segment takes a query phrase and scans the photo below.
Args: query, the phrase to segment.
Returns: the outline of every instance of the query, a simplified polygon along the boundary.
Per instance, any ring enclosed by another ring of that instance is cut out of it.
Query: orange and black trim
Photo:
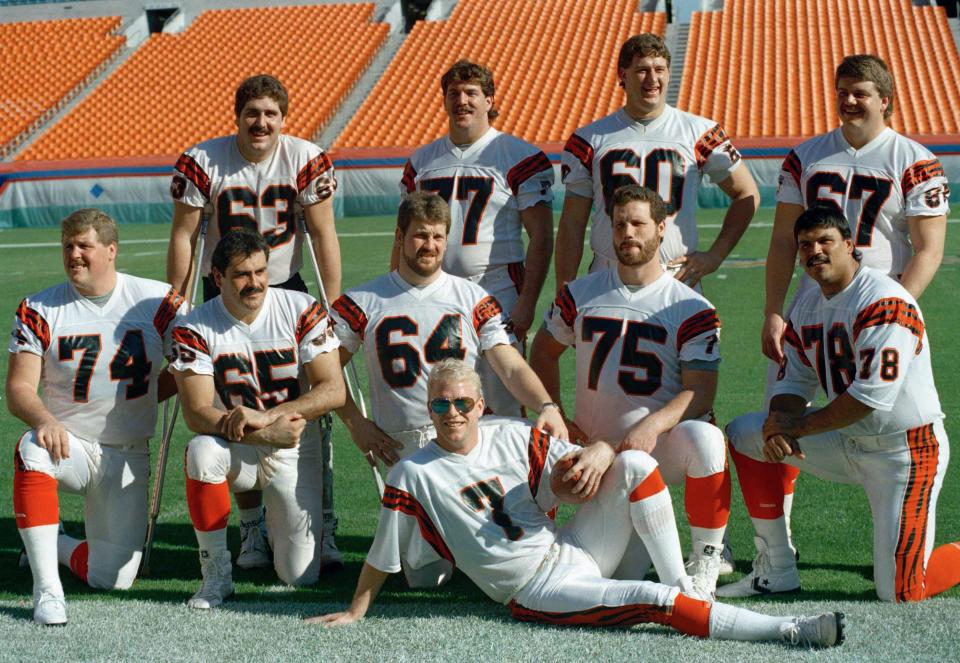
[[[713,152],[724,143],[728,141],[728,137],[722,127],[717,124],[702,135],[695,144],[694,150],[696,157],[698,168],[702,168]]]
[[[550,443],[550,436],[545,432],[536,428],[532,428],[528,448],[528,483],[532,497],[536,498],[544,469],[548,455]]]
[[[401,180],[401,184],[408,194],[416,190],[416,180],[417,172],[413,166],[411,161],[408,160],[405,164]]]
[[[455,563],[453,556],[436,527],[422,506],[413,495],[394,486],[386,485],[382,502],[382,507],[412,516],[417,520],[421,535],[425,541],[431,545],[440,557],[450,562]]]
[[[348,295],[344,294],[339,297],[332,305],[332,307],[351,329],[356,334],[363,340],[368,320],[362,309]]]
[[[316,177],[331,169],[333,165],[328,155],[323,152],[309,161],[297,174],[297,187],[298,193],[302,193]]]
[[[473,311],[473,324],[475,329],[478,334],[483,326],[492,319],[499,315],[501,315],[503,311],[501,306],[495,297],[488,295],[478,302]]]
[[[574,133],[570,137],[563,148],[564,152],[568,152],[578,159],[587,171],[592,175],[592,164],[594,157],[594,149],[587,140]]]
[[[678,329],[676,345],[678,352],[687,342],[696,337],[711,330],[721,328],[721,323],[719,318],[715,309],[706,309],[693,315],[683,322]]]
[[[45,319],[34,309],[27,305],[27,299],[21,301],[17,310],[16,315],[20,322],[31,331],[40,342],[44,351],[48,350],[51,340],[51,335],[49,326]]]
[[[526,158],[515,165],[508,171],[506,179],[509,186],[514,196],[518,195],[520,186],[530,178],[538,173],[548,170],[552,170],[552,166],[546,155],[541,151],[536,154]]]
[[[931,179],[938,177],[944,177],[945,173],[942,165],[938,159],[917,161],[904,172],[901,181],[901,187],[904,197],[915,187]]]
[[[307,335],[312,330],[327,317],[327,313],[318,302],[314,301],[299,317],[296,329],[296,340],[299,345]]]
[[[211,354],[207,343],[203,337],[193,330],[186,327],[175,327],[172,333],[173,340],[177,343],[185,346],[195,351],[200,352],[208,356]]]
[[[906,431],[907,445],[910,456],[910,468],[900,516],[900,528],[895,554],[895,598],[897,602],[916,601],[925,599],[925,553],[929,511],[939,463],[939,442],[934,434],[933,423]]]
[[[179,172],[197,188],[208,201],[210,199],[211,185],[210,178],[203,170],[194,158],[187,153],[183,153],[179,158],[175,166],[175,170]]]
[[[567,285],[565,284],[555,299],[555,304],[560,311],[561,318],[568,326],[573,327],[577,316],[577,310],[575,301]]]
[[[854,341],[856,341],[862,331],[870,327],[896,324],[908,329],[917,339],[916,353],[921,352],[924,329],[924,324],[916,307],[902,299],[893,297],[882,299],[863,308],[856,317],[853,327]]]
[[[801,183],[802,171],[802,165],[798,156],[794,150],[791,150],[785,159],[781,167],[781,170],[789,174],[795,181],[799,187]]]
[[[784,339],[785,343],[793,347],[801,361],[806,367],[812,367],[811,363],[805,354],[803,344],[799,336],[793,327],[792,322],[788,322],[784,335]]]
[[[154,316],[153,323],[155,329],[162,338],[164,336],[170,323],[176,316],[185,299],[176,289],[171,287],[162,300]]]

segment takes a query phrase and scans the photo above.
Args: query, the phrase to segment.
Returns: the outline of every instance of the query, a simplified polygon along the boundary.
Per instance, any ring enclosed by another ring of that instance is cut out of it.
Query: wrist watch
[[[549,407],[553,407],[559,410],[561,410],[560,405],[554,402],[544,402],[541,406],[540,411],[537,413],[539,414],[543,412],[543,410]]]

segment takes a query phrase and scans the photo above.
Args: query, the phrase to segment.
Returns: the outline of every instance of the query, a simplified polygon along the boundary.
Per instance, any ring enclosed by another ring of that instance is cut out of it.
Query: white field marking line
[[[24,243],[0,244],[0,249],[41,248],[56,248],[61,246],[59,242],[37,242],[35,243]],[[337,233],[339,238],[391,237],[395,235],[395,231],[373,232]],[[120,245],[169,243],[169,238],[161,238],[157,239],[145,239],[121,240]],[[772,228],[773,224],[765,222],[749,224],[748,229]],[[698,228],[709,229],[721,229],[722,224],[709,223],[711,224],[700,224]],[[960,223],[960,218],[952,218],[947,221],[948,225]]]

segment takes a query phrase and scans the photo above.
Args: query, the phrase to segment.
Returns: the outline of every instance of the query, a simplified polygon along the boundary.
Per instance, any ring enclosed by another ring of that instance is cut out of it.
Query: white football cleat
[[[196,609],[207,610],[221,605],[225,599],[231,595],[234,590],[232,580],[232,569],[229,552],[223,551],[218,555],[206,558],[201,554],[201,572],[203,578],[201,588],[187,602],[188,607]]]
[[[845,625],[843,612],[832,612],[810,617],[797,617],[790,623],[782,627],[780,639],[790,645],[814,648],[837,646],[842,644],[845,638],[844,629]]]
[[[701,580],[691,576],[687,576],[680,579],[679,584],[680,591],[686,596],[692,598],[710,603],[714,603],[715,599],[714,594],[705,586]]]
[[[710,545],[698,540],[694,542],[690,557],[685,566],[687,574],[693,578],[696,586],[703,592],[713,596],[716,590],[717,582],[720,571],[722,547]]]
[[[719,575],[729,575],[735,573],[736,568],[731,546],[728,535],[725,532],[723,543],[723,547],[721,555],[721,559],[719,569]]]
[[[244,569],[264,568],[272,566],[272,550],[268,541],[268,535],[264,519],[262,515],[258,521],[248,522],[241,521],[240,527],[241,541],[240,551],[236,560],[237,566]]]
[[[33,597],[34,610],[33,617],[34,622],[42,626],[61,626],[66,625],[67,621],[65,600],[61,589],[59,593],[48,590],[41,591]]]
[[[325,518],[323,524],[323,536],[321,546],[321,573],[336,573],[344,569],[342,554],[336,546],[335,536],[338,522],[336,518]]]
[[[800,579],[794,551],[787,546],[777,549],[770,549],[761,538],[755,537],[755,543],[758,551],[751,571],[738,581],[717,588],[715,596],[726,598],[755,596],[763,594],[788,593],[800,591]]]

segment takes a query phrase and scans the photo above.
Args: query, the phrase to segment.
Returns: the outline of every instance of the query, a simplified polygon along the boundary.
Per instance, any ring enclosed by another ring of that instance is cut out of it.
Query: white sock
[[[722,550],[723,544],[724,534],[726,527],[716,528],[704,528],[691,526],[691,541],[694,542],[700,541],[704,544],[713,546]]]
[[[35,595],[42,591],[47,591],[62,597],[63,591],[59,576],[57,561],[57,552],[58,524],[52,524],[19,529],[20,534],[29,559],[31,571],[33,578],[33,590]]]
[[[259,522],[263,516],[263,510],[262,505],[250,508],[242,509],[238,509],[238,513],[240,521],[241,527],[251,527],[259,523]]]
[[[226,528],[216,530],[206,531],[195,530],[196,535],[201,558],[207,557],[211,558],[218,557],[223,554],[227,554],[227,532]]]
[[[667,488],[653,495],[630,504],[630,514],[634,527],[644,544],[656,570],[661,583],[670,586],[678,586],[681,579],[687,577],[680,545],[671,498]]]
[[[715,601],[711,608],[709,637],[715,639],[750,641],[771,641],[779,639],[782,630],[785,625],[792,623],[792,618],[768,616],[745,609],[721,603]]]
[[[791,521],[792,507],[794,499],[794,493],[784,494],[783,503],[783,510],[787,531],[789,545],[793,548],[792,539]]]
[[[59,563],[69,568],[72,555],[74,551],[82,542],[82,540],[76,539],[65,534],[59,534],[57,541],[57,554]]]
[[[767,519],[751,518],[757,535],[765,542],[770,549],[772,556],[778,559],[773,560],[775,566],[783,567],[786,560],[779,560],[780,555],[776,553],[789,549],[792,555],[794,551],[789,538],[785,517],[781,517],[776,519]]]

